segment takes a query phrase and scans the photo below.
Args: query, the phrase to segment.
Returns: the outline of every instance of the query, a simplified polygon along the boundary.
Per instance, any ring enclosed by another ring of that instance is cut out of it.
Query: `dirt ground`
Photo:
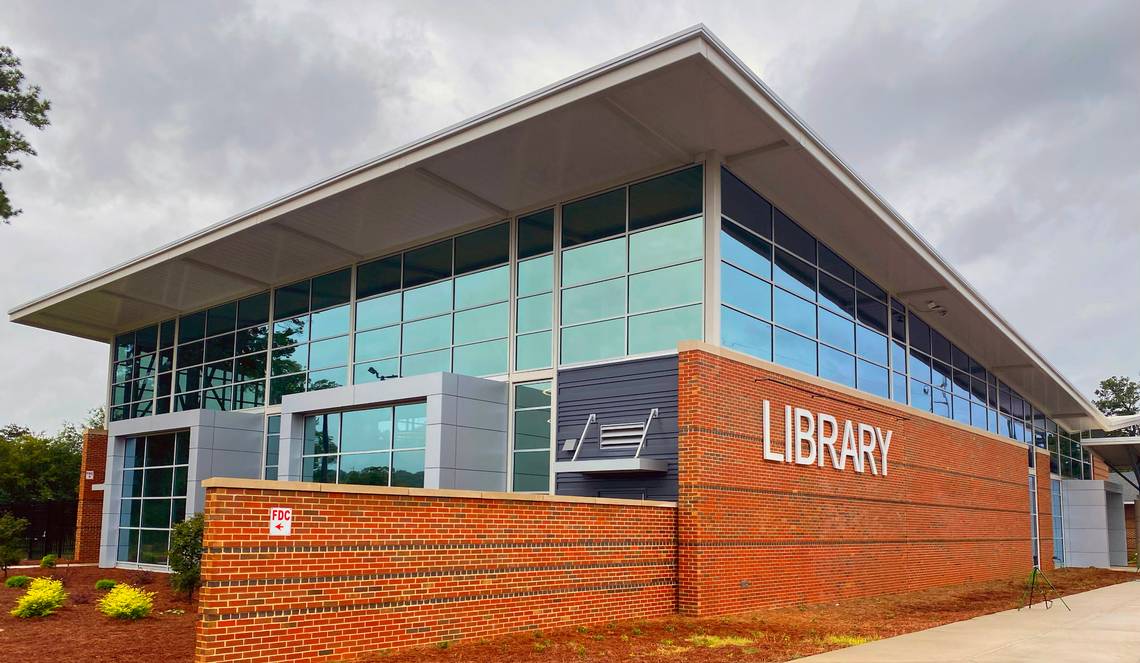
[[[167,574],[148,573],[91,567],[66,567],[62,565],[52,569],[11,569],[8,575],[52,576],[63,581],[70,598],[59,611],[49,617],[20,619],[8,614],[24,590],[0,586],[0,662],[41,662],[80,661],[94,663],[139,663],[145,661],[160,661],[164,663],[192,662],[197,605],[170,591]],[[101,577],[136,585],[157,593],[153,616],[132,622],[109,618],[99,613],[96,603],[103,593],[93,587]],[[166,613],[167,610],[182,610],[183,614]]]
[[[670,618],[613,622],[597,626],[522,633],[474,642],[440,643],[436,646],[378,653],[367,660],[389,663],[452,662],[557,663],[591,661],[671,661],[681,663],[724,661],[782,661],[1016,607],[1024,586],[1024,579],[1012,579],[831,604],[788,608],[715,618]],[[165,575],[85,567],[11,571],[10,575],[51,575],[63,579],[71,600],[52,617],[20,620],[7,614],[22,590],[0,587],[0,662],[79,661],[98,663],[152,661],[179,663],[192,661],[196,605],[170,592]],[[101,593],[93,588],[100,577],[140,585],[158,593],[154,616],[133,623],[110,619],[97,612],[95,603]],[[1064,595],[1137,579],[1137,575],[1093,569],[1063,569],[1048,574]],[[163,612],[171,609],[186,611],[182,614]]]
[[[664,619],[615,622],[600,626],[511,635],[475,642],[453,643],[377,654],[367,660],[388,663],[456,662],[553,663],[592,661],[671,661],[681,663],[698,663],[726,661],[770,662],[783,661],[1018,607],[1026,580],[1021,578],[828,604],[769,610],[716,618],[669,617]],[[1062,594],[1070,594],[1137,579],[1137,575],[1097,569],[1061,569],[1048,574]],[[1064,609],[1056,602],[1053,609]]]

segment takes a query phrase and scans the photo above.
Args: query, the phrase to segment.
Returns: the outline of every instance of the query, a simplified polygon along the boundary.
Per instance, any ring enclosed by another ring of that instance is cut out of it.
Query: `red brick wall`
[[[79,486],[74,557],[77,562],[99,562],[100,541],[103,507],[103,492],[91,489],[94,485],[103,483],[105,478],[107,443],[107,432],[103,430],[84,430]],[[87,471],[93,471],[93,479],[86,479]]]
[[[478,497],[479,493],[386,489],[288,484],[305,490],[272,490],[279,482],[222,481],[239,487],[217,487],[219,479],[207,483],[205,547],[196,661],[339,661],[380,649],[484,637],[507,632],[673,614],[676,609],[676,508],[615,500]],[[269,508],[292,507],[294,520],[291,537],[267,536]]]
[[[1125,504],[1126,545],[1129,558],[1137,554],[1137,533],[1136,504]]]
[[[1031,567],[1027,448],[850,390],[830,388],[758,362],[738,360],[683,346],[680,354],[679,487],[679,608],[685,613],[704,615],[896,592],[1027,573]],[[762,399],[772,401],[772,438],[783,448],[783,407],[788,403],[894,431],[887,477],[822,467],[778,463],[762,459]],[[1048,481],[1038,498],[1048,500]]]
[[[1043,570],[1053,570],[1053,532],[1051,486],[1049,467],[1049,456],[1045,453],[1037,453],[1036,458],[1037,498],[1040,547],[1040,565]]]
[[[1111,470],[1102,458],[1095,453],[1091,453],[1092,462],[1091,460],[1092,480],[1109,480],[1112,473]]]

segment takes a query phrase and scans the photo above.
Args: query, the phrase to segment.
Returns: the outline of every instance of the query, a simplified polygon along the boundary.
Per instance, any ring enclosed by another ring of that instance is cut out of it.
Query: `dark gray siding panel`
[[[668,460],[668,470],[666,474],[621,474],[589,475],[578,473],[559,473],[556,482],[556,494],[596,497],[612,497],[675,500],[677,496],[678,361],[676,355],[564,370],[558,372],[557,407],[557,460],[569,460],[573,453],[561,452],[562,442],[569,438],[578,439],[590,414],[597,415],[597,423],[590,427],[578,459],[633,456],[634,447],[602,450],[599,445],[599,424],[645,422],[652,408],[658,408],[659,413],[650,426],[642,456]]]

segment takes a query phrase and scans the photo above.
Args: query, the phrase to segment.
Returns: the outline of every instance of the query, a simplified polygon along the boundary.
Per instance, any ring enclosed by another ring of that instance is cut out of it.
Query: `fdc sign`
[[[274,507],[269,510],[269,523],[268,527],[270,536],[288,536],[291,534],[292,512],[292,508]]]

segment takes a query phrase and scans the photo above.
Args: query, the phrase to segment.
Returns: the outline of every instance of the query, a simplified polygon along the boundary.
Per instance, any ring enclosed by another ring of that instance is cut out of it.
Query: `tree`
[[[1126,376],[1112,376],[1101,381],[1095,393],[1094,405],[1105,414],[1110,416],[1133,415],[1140,413],[1140,382]],[[1112,436],[1135,436],[1140,435],[1140,426],[1131,426],[1107,433]]]
[[[24,557],[24,533],[27,526],[27,520],[15,517],[10,514],[0,514],[0,566],[3,570],[4,578],[7,578],[8,568],[13,565],[18,564]]]
[[[47,437],[17,426],[7,426],[0,430],[0,506],[14,503],[43,502],[75,499],[77,495],[78,479],[81,463],[81,444],[67,428],[55,437]]]
[[[22,165],[18,159],[19,155],[35,156],[36,152],[23,134],[13,127],[17,119],[37,129],[42,129],[49,124],[47,113],[50,109],[50,101],[41,97],[41,88],[35,85],[27,86],[20,68],[21,62],[9,47],[0,46],[0,172],[21,169]],[[9,223],[11,218],[22,212],[13,208],[6,192],[0,182],[0,222]]]
[[[203,548],[204,517],[201,512],[172,526],[169,553],[169,564],[172,574],[170,578],[171,586],[177,591],[187,594],[188,598],[192,597],[194,590],[200,585],[201,563]]]

